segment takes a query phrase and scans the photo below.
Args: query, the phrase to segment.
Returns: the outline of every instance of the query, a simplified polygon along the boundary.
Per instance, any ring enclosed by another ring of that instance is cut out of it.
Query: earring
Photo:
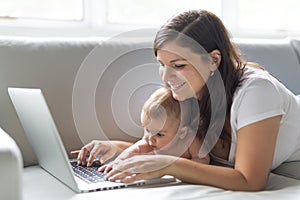
[[[211,71],[210,77],[211,76],[212,77],[214,75],[215,71]]]
[[[212,65],[217,64],[217,59],[214,59],[211,63]]]

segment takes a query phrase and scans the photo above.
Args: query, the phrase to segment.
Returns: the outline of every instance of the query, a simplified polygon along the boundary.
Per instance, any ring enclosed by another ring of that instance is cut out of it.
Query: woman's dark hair
[[[241,56],[239,51],[235,45],[231,42],[229,34],[222,22],[217,16],[210,12],[203,10],[191,10],[178,15],[166,22],[157,33],[154,43],[154,52],[157,56],[157,51],[162,48],[167,42],[176,41],[176,43],[184,47],[189,47],[194,53],[204,54],[204,49],[208,54],[214,50],[219,50],[221,53],[221,62],[218,68],[218,70],[222,79],[226,95],[223,108],[219,109],[226,109],[227,122],[230,116],[230,111],[233,99],[233,95],[237,87],[239,87],[242,81],[242,77],[245,65],[245,63]],[[203,89],[203,95],[199,102],[200,114],[201,112],[198,131],[198,135],[203,138],[206,134],[210,123],[212,106],[211,101],[211,90],[210,92],[206,85]],[[188,44],[182,40],[182,35],[186,36],[194,41],[203,48],[203,50],[195,48],[195,45]],[[221,137],[225,139],[231,136],[225,132],[231,131],[224,129],[225,125],[223,126]],[[207,82],[214,82],[214,76],[209,78]]]

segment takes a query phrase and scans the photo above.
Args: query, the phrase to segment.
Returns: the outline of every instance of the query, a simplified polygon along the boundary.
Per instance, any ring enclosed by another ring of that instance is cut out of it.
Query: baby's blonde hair
[[[181,119],[181,110],[179,101],[175,100],[172,96],[172,92],[169,88],[161,87],[154,92],[144,104],[142,109],[141,120],[142,125],[145,126],[149,123],[150,123],[151,119],[158,119],[156,118],[166,116],[165,120],[169,120],[170,118],[175,119],[178,124],[178,126]]]

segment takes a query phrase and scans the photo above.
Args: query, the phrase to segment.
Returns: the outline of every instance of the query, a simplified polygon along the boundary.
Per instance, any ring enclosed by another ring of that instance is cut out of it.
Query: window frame
[[[0,35],[9,35],[32,36],[67,36],[71,37],[84,36],[95,36],[108,37],[127,31],[145,28],[159,28],[159,26],[149,25],[138,25],[116,24],[111,24],[107,23],[106,18],[107,14],[106,7],[108,3],[107,0],[83,0],[83,21],[66,21],[22,19],[16,19],[0,20]],[[289,36],[291,37],[295,36],[300,37],[300,32],[296,31],[283,31],[285,32],[271,31],[243,30],[237,27],[237,5],[238,0],[220,0],[221,6],[221,18],[233,37],[269,38],[281,38]]]

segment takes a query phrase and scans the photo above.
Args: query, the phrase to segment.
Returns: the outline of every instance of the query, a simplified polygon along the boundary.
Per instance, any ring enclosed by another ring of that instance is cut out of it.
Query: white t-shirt
[[[243,75],[244,81],[240,87],[235,91],[231,111],[231,118],[230,120],[232,132],[232,141],[229,156],[229,162],[234,164],[236,153],[236,148],[237,130],[245,126],[261,120],[275,116],[282,115],[272,166],[272,169],[276,168],[282,163],[286,161],[296,160],[300,160],[300,98],[295,95],[291,92],[280,82],[266,71],[250,67],[247,67]]]

